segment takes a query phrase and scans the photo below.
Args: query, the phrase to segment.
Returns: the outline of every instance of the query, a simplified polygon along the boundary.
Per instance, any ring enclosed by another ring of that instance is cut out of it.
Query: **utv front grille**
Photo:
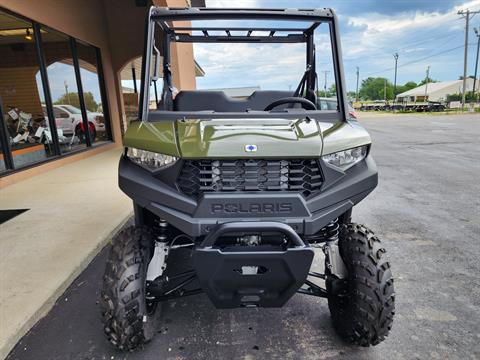
[[[185,194],[195,198],[206,192],[232,192],[255,191],[278,191],[299,192],[306,197],[319,190],[322,184],[322,176],[318,161],[313,159],[275,160],[242,159],[238,160],[186,160],[177,180],[178,187]]]

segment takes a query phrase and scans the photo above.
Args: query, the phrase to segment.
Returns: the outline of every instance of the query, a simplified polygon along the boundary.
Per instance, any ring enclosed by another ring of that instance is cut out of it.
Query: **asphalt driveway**
[[[336,336],[331,325],[326,300],[302,295],[295,295],[285,308],[277,309],[251,309],[215,310],[206,297],[202,295],[169,302],[164,307],[158,336],[142,350],[132,353],[118,353],[104,339],[99,318],[98,298],[107,248],[100,254],[59,300],[48,316],[41,320],[17,345],[7,359],[56,359],[339,359],[480,359],[480,114],[457,116],[404,115],[400,116],[375,116],[361,115],[361,122],[369,129],[374,141],[373,152],[379,168],[380,182],[377,190],[354,210],[354,220],[368,225],[383,239],[395,275],[396,315],[392,332],[385,342],[373,348],[359,348],[347,345]]]

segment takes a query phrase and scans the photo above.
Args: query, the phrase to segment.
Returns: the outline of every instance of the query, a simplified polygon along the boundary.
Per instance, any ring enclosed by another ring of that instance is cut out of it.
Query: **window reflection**
[[[3,116],[7,130],[6,137],[11,146],[13,161],[16,168],[47,159],[54,154],[53,150],[52,141],[47,122],[42,110],[43,92],[40,77],[36,77],[39,67],[37,52],[35,47],[32,24],[0,11],[0,30],[2,35],[0,39],[0,94],[3,105]]]
[[[70,39],[66,36],[53,30],[42,27],[42,40],[45,56],[48,76],[55,120],[61,152],[66,153],[77,150],[82,149],[86,147],[85,128],[80,108],[80,104],[76,79],[71,50]],[[43,108],[44,116],[47,116],[47,110],[44,103]],[[37,74],[38,79],[41,74]]]
[[[4,145],[2,137],[0,135],[0,173],[6,170],[6,167],[5,156],[3,152]],[[0,131],[1,133],[1,128]]]
[[[0,172],[5,172],[7,166],[12,169],[11,158],[15,169],[46,160],[50,157],[88,148],[88,137],[93,146],[110,140],[108,121],[104,116],[100,79],[97,67],[99,49],[44,26],[38,28],[28,21],[0,9],[0,102],[2,106],[0,120],[0,129],[4,129],[0,142]],[[52,108],[46,103],[40,64],[45,67],[52,103]],[[81,80],[83,87],[83,96],[79,96],[77,84]],[[78,79],[74,68],[78,61],[80,74]],[[35,44],[38,33],[41,39],[40,44]],[[37,53],[37,49],[41,49],[44,60]],[[86,111],[85,118],[82,114],[83,107]],[[58,139],[58,145],[53,143]],[[76,52],[75,62],[73,56]]]
[[[92,134],[92,145],[96,145],[105,141],[108,137],[106,129],[101,96],[97,65],[96,51],[95,48],[87,44],[77,41],[77,52],[79,60],[84,99],[89,121],[94,127]]]

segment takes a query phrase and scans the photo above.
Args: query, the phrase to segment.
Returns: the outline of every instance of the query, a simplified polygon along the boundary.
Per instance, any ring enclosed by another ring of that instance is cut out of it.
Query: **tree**
[[[326,97],[335,97],[337,93],[336,90],[336,85],[334,82],[327,91]]]
[[[336,90],[336,84],[334,83],[332,84],[331,84],[330,88],[328,88],[326,92],[322,89],[317,90],[317,96],[320,97],[335,97],[337,93]]]
[[[461,93],[457,93],[455,94],[451,94],[447,95],[447,99],[446,100],[447,102],[456,101],[462,101],[462,95]],[[468,92],[465,97],[466,101],[478,101],[480,97],[478,94],[473,94],[472,92]]]
[[[474,79],[476,77],[474,75],[471,75],[467,76],[467,80],[469,77],[470,79]],[[463,80],[463,75],[460,75],[459,78],[459,80]]]
[[[397,95],[412,89],[418,86],[414,81],[410,81],[402,85],[397,85]]]
[[[385,91],[385,82],[386,84],[386,96],[387,100],[393,100],[393,85],[389,81],[384,78],[380,77],[372,78],[374,77],[370,77],[362,81],[361,86],[359,92],[359,98],[367,100],[383,100]],[[397,91],[398,94],[398,88]]]
[[[434,79],[433,79],[429,77],[424,79],[417,85],[420,86],[426,84],[427,81],[426,81],[428,78],[428,83],[435,83],[439,81]]]
[[[80,103],[78,93],[69,93],[63,95],[53,103],[57,105],[62,104],[66,104],[71,105],[80,109]],[[86,109],[89,111],[95,112],[98,110],[99,104],[95,100],[93,94],[90,92],[84,92],[84,97]]]
[[[356,96],[356,92],[354,91],[349,91],[347,92],[347,96],[350,100],[351,99],[355,100]]]
[[[406,83],[403,85],[403,89],[404,88],[406,89],[403,91],[407,91],[412,89],[418,86],[414,81],[410,81]]]

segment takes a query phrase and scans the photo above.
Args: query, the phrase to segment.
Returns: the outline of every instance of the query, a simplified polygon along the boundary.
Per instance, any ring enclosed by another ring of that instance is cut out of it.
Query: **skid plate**
[[[283,251],[264,250],[263,246],[249,246],[220,249],[213,246],[217,237],[228,232],[248,228],[245,223],[235,227],[235,223],[223,224],[224,228],[215,232],[209,237],[194,251],[193,258],[194,267],[201,286],[217,308],[228,308],[257,306],[262,307],[281,307],[289,300],[304,283],[308,275],[314,255],[313,249],[305,245],[298,236],[286,224],[276,223],[254,223],[254,230],[275,230],[288,236],[293,246]]]

